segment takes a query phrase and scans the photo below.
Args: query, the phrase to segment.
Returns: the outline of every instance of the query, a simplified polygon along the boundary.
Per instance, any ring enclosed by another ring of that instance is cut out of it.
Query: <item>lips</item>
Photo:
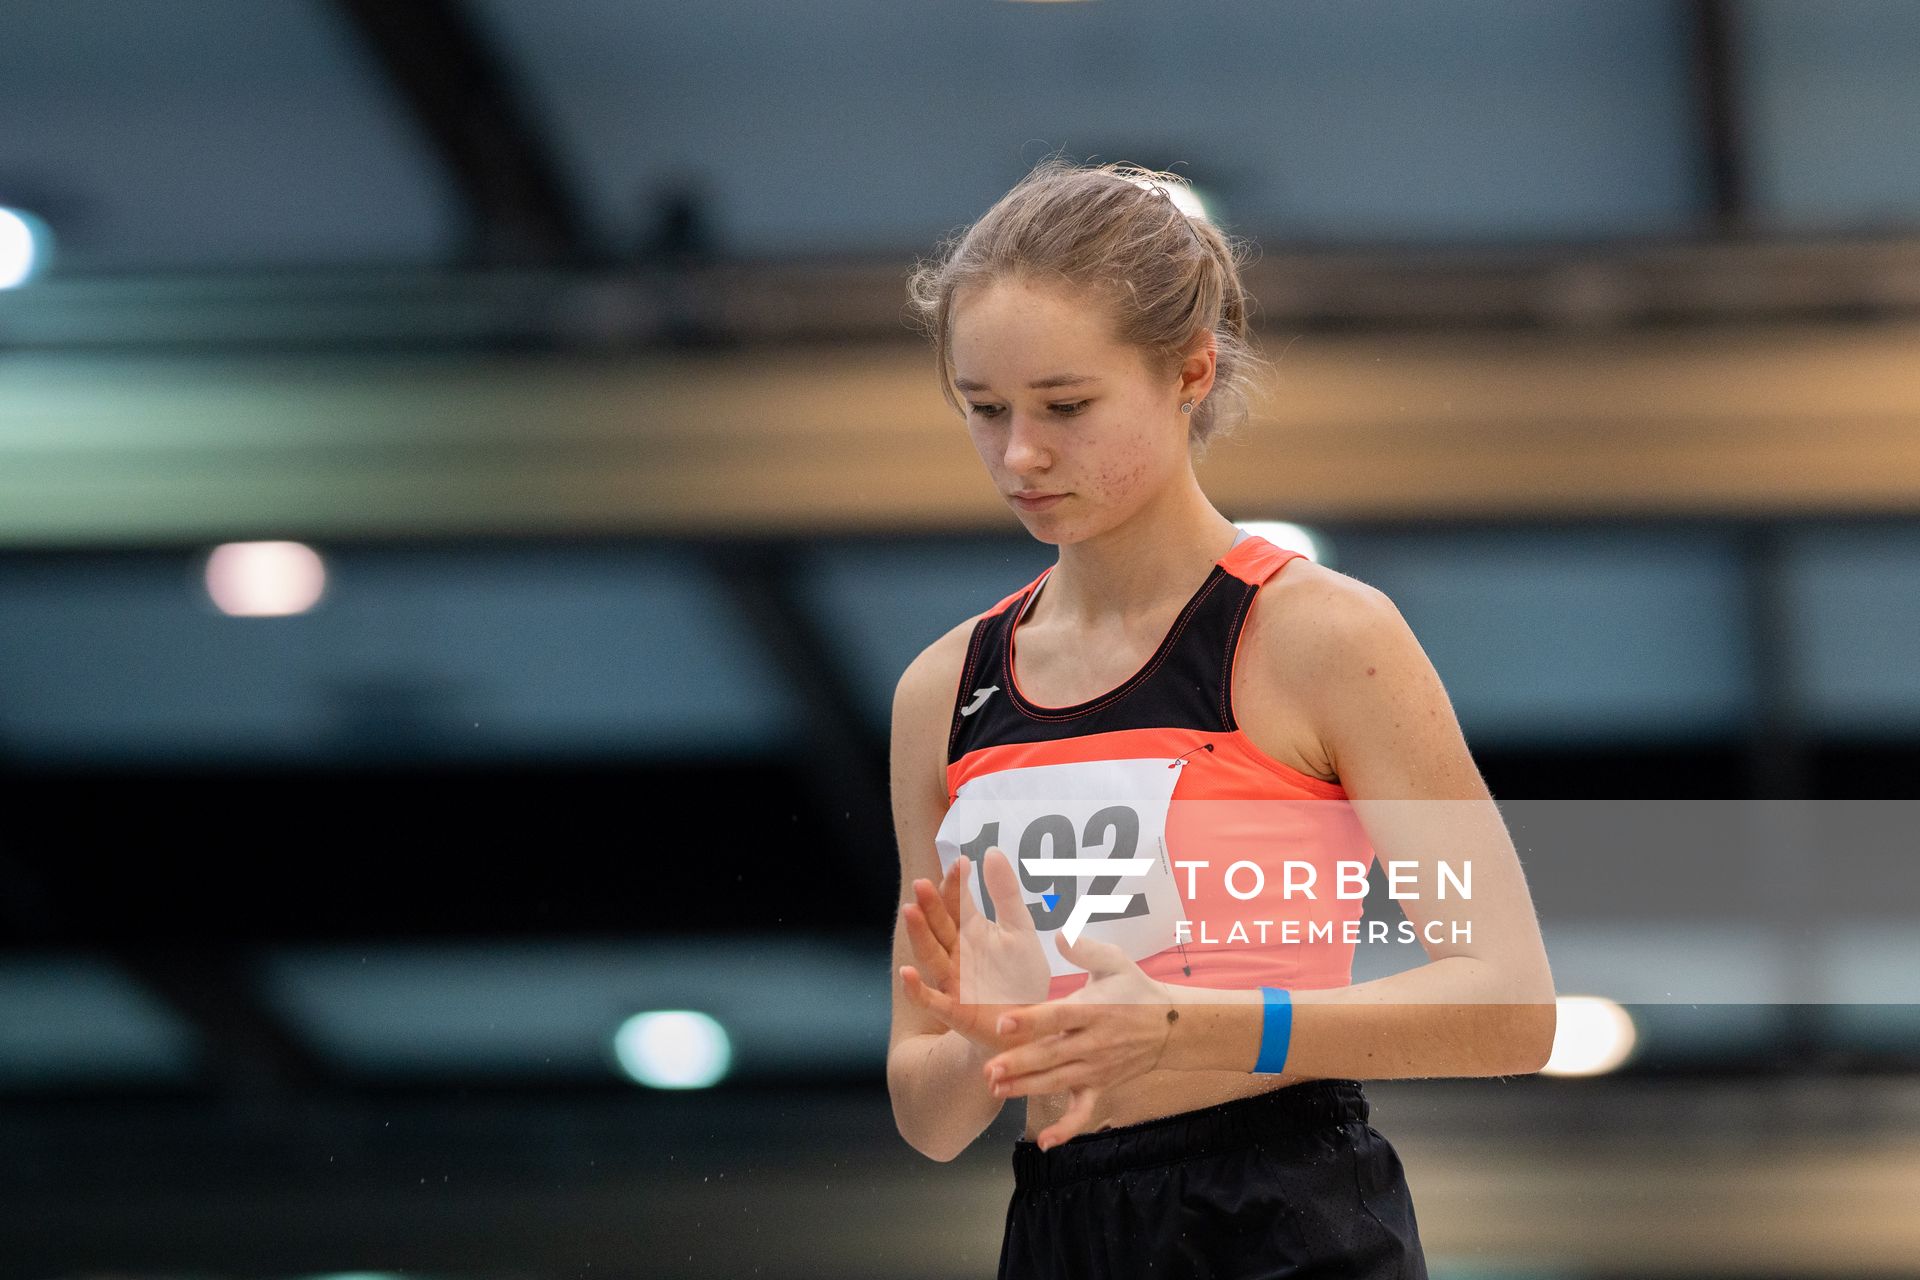
[[[1041,493],[1029,495],[1016,493],[1011,498],[1024,511],[1040,511],[1055,505],[1069,495],[1065,493]]]

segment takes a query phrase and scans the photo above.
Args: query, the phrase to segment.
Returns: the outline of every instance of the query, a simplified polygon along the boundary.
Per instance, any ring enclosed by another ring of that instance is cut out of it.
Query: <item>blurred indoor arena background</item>
[[[1920,757],[1920,5],[1906,0],[1214,0],[1205,3],[841,0],[6,0],[0,17],[0,455],[0,1280],[965,1277],[993,1271],[1017,1108],[953,1164],[929,1162],[895,1133],[883,1078],[896,872],[884,754],[892,683],[918,648],[1050,562],[998,500],[905,315],[906,270],[1050,151],[1178,170],[1227,230],[1253,239],[1262,344],[1279,365],[1251,424],[1202,463],[1215,502],[1392,596],[1431,653],[1496,798],[1913,798]],[[1370,1082],[1377,1122],[1404,1154],[1435,1280],[1920,1275],[1920,1020],[1858,966],[1822,1004],[1794,1003],[1764,962],[1730,969],[1716,1004],[1628,1007],[1626,1024],[1565,1014],[1556,1069],[1536,1078]],[[1592,956],[1652,948],[1686,920],[1579,913],[1584,867],[1523,847],[1563,995],[1605,996]],[[1897,938],[1884,967],[1920,966],[1913,911],[1862,877],[1849,894]],[[1628,847],[1608,875],[1666,874]]]

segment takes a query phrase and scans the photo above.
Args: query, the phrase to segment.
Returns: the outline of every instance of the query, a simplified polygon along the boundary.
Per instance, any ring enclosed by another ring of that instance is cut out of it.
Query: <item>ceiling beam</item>
[[[338,1078],[304,1041],[267,1010],[254,988],[245,954],[238,949],[167,941],[159,943],[113,942],[103,948],[131,976],[193,1028],[201,1049],[201,1082],[263,1120],[283,1114],[296,1098],[311,1098],[338,1090]]]
[[[898,342],[909,338],[903,261],[867,258],[816,262],[723,261],[644,271],[600,268],[380,269],[193,276],[53,278],[0,294],[0,351],[187,356],[312,352],[376,354],[516,350],[609,354],[685,349],[695,334],[713,351],[783,344]],[[1262,330],[1285,339],[1300,331],[1492,333],[1656,329],[1920,317],[1920,235],[1377,252],[1265,252],[1244,274]]]
[[[589,258],[589,238],[582,216],[513,73],[462,0],[335,0],[336,6],[374,58],[445,165],[468,210],[473,227],[468,257],[477,265],[517,266],[577,263]]]
[[[794,764],[805,779],[821,835],[815,842],[828,848],[837,865],[828,870],[842,886],[852,914],[866,920],[887,919],[898,889],[886,743],[872,734],[846,663],[820,625],[820,610],[804,598],[802,566],[793,546],[772,542],[730,540],[716,545],[706,553],[710,572],[786,684],[799,713]]]
[[[1749,196],[1744,151],[1747,124],[1743,116],[1736,40],[1737,0],[1689,0],[1687,9],[1690,19],[1690,65],[1713,230],[1723,236],[1736,236],[1746,231],[1749,223]]]

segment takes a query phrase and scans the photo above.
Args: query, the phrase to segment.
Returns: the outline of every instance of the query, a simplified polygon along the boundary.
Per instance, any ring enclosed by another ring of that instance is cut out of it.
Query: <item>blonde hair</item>
[[[1217,350],[1214,386],[1190,414],[1188,439],[1196,454],[1245,419],[1256,370],[1268,363],[1253,349],[1248,321],[1250,298],[1239,279],[1247,243],[1227,236],[1204,216],[1186,214],[1171,193],[1187,183],[1177,175],[1126,164],[1079,165],[1055,155],[1042,161],[974,223],[942,240],[935,258],[916,261],[908,282],[910,312],[935,349],[943,396],[960,414],[967,411],[952,386],[951,324],[955,295],[963,288],[1014,278],[1050,279],[1089,290],[1105,305],[1117,340],[1142,350],[1150,368],[1171,378],[1207,332],[1213,335]]]

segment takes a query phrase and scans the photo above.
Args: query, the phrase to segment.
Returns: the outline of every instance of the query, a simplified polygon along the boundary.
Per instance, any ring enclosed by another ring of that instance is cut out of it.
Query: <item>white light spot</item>
[[[626,1020],[614,1035],[614,1051],[623,1071],[636,1082],[656,1088],[705,1088],[723,1079],[730,1065],[732,1053],[729,1038],[720,1023],[702,1012],[682,1010],[662,1010],[638,1014]]]
[[[1265,521],[1236,521],[1237,525],[1252,535],[1261,537],[1281,548],[1298,551],[1317,563],[1326,563],[1324,537],[1300,525],[1289,522]]]
[[[1615,1070],[1625,1061],[1636,1043],[1636,1032],[1631,1017],[1621,1005],[1605,997],[1582,996],[1559,996],[1557,1000],[1557,1023],[1553,1047],[1542,1074],[1565,1076],[1592,1076]]]
[[[206,590],[216,606],[228,616],[269,617],[304,613],[318,601],[324,589],[326,574],[322,559],[313,549],[297,542],[266,541],[222,544],[208,555],[204,576]]]
[[[1191,186],[1183,182],[1154,181],[1146,178],[1138,177],[1131,179],[1144,190],[1158,189],[1165,192],[1177,208],[1190,217],[1211,221],[1207,208],[1200,197]]]
[[[50,236],[43,222],[31,215],[10,208],[0,207],[0,289],[14,288],[32,277],[48,255]]]

